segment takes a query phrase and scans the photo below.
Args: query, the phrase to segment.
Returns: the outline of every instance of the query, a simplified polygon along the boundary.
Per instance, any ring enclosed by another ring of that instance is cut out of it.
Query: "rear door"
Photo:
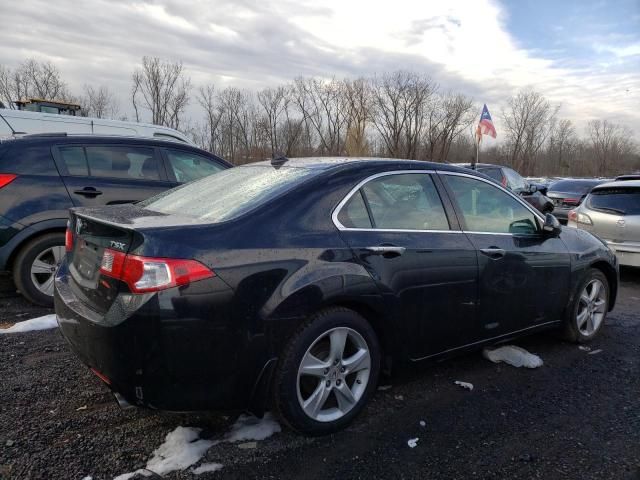
[[[453,201],[464,231],[477,250],[479,269],[479,323],[486,339],[561,319],[568,299],[570,279],[570,259],[568,249],[559,238],[546,235],[541,228],[541,222],[531,209],[510,193],[489,181],[477,177],[450,172],[440,172],[441,176]]]
[[[54,148],[56,162],[68,191],[75,206],[92,206],[131,203],[137,202],[157,194],[173,186],[168,180],[157,148],[149,146],[131,145],[60,145]]]
[[[477,292],[477,262],[475,248],[469,240],[459,229],[454,215],[444,207],[449,199],[441,197],[431,173],[424,171],[404,171],[375,175],[366,180],[341,203],[334,213],[334,221],[359,260],[372,275],[385,299],[390,317],[394,319],[399,330],[398,338],[406,338],[405,357],[418,359],[473,342],[477,334],[475,319],[475,303]]]

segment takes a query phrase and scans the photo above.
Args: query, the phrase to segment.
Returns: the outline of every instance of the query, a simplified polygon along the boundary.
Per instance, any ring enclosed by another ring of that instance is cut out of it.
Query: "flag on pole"
[[[496,131],[492,121],[492,119],[487,107],[485,103],[484,105],[479,122],[476,131],[477,142],[480,143],[482,135],[488,135],[492,137],[492,138],[496,138]]]

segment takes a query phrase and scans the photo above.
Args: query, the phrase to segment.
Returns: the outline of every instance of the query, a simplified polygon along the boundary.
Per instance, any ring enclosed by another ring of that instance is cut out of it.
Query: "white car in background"
[[[568,226],[586,230],[595,234],[605,241],[616,254],[620,265],[640,267],[640,180],[628,180],[604,183],[595,187],[578,208],[570,211],[568,215]]]
[[[60,133],[85,135],[90,134],[124,136],[130,137],[135,136],[168,140],[194,145],[186,136],[177,130],[162,126],[150,124],[74,116],[51,113],[36,112],[8,109],[0,109],[0,137],[8,137],[14,134],[29,134]]]

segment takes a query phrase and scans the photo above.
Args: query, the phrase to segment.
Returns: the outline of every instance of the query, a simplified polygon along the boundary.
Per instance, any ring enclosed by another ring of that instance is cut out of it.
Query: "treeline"
[[[167,62],[155,57],[144,57],[139,68],[132,73],[129,100],[135,121],[148,121],[178,129],[190,135],[197,144],[237,164],[249,163],[276,155],[297,156],[332,155],[392,157],[447,162],[470,162],[476,155],[474,132],[482,105],[463,93],[449,90],[426,75],[406,70],[353,79],[332,79],[300,77],[287,84],[263,89],[255,92],[233,87],[218,89],[212,84],[194,87],[182,63]],[[499,144],[490,148],[481,147],[480,161],[509,165],[526,175],[607,176],[640,169],[640,158],[633,134],[627,127],[603,119],[589,122],[584,132],[578,132],[570,120],[561,118],[559,107],[534,90],[522,90],[508,100],[502,110],[492,112],[500,121],[498,125]],[[12,70],[0,65],[0,99],[11,108],[13,100],[28,96],[73,101],[82,105],[81,113],[88,116],[123,119],[117,97],[109,87],[85,85],[80,96],[72,95],[54,64],[31,59]],[[202,118],[189,118],[186,111],[201,110]]]

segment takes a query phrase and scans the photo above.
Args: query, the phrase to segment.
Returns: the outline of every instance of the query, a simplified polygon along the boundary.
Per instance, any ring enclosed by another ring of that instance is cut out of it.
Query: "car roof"
[[[626,188],[630,187],[635,188],[640,188],[640,180],[628,180],[623,182],[619,181],[613,181],[601,184],[596,186],[591,192],[609,188]]]
[[[411,169],[453,171],[469,173],[469,170],[450,164],[427,161],[388,158],[368,157],[299,157],[276,161],[270,160],[246,164],[239,167],[258,166],[280,166],[327,170],[346,168],[367,165],[377,165],[381,167],[398,167],[395,169]]]
[[[476,163],[475,165],[477,169],[477,167],[484,168],[488,167],[497,168],[512,168],[507,166],[503,165],[484,163]],[[466,163],[462,162],[464,163],[451,163],[450,165],[458,166],[460,167],[467,168],[471,168],[472,163]]]

